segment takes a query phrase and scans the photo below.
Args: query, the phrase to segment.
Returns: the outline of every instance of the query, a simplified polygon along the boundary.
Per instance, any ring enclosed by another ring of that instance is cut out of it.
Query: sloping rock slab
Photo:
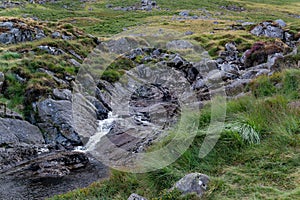
[[[2,144],[6,144],[23,142],[29,144],[40,144],[44,142],[42,135],[42,134],[39,129],[35,126],[31,124],[26,121],[16,119],[0,118],[0,145]]]

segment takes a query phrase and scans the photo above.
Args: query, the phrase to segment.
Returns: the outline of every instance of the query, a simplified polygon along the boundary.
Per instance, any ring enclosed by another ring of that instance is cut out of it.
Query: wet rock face
[[[14,44],[22,42],[24,42],[36,40],[46,37],[43,30],[37,27],[32,27],[21,21],[15,20],[11,21],[4,21],[0,22],[0,43],[5,44]]]
[[[176,96],[173,94],[166,88],[159,85],[147,84],[140,87],[131,95],[129,103],[129,117],[124,119],[124,121],[115,121],[107,135],[107,138],[115,145],[120,148],[124,149],[129,152],[142,152],[156,139],[161,135],[163,131],[167,130],[170,126],[175,124],[180,114],[180,106]]]
[[[106,102],[103,98],[102,94],[98,91],[96,97],[88,96],[85,97],[78,93],[71,94],[73,93],[68,89],[60,89],[54,88],[52,95],[49,93],[48,99],[40,100],[31,103],[33,109],[29,117],[31,122],[39,127],[42,131],[47,144],[56,144],[61,145],[68,149],[72,149],[77,146],[82,146],[82,141],[86,138],[80,138],[79,135],[91,136],[97,131],[97,120],[102,120],[107,118],[109,110],[110,109]],[[83,130],[85,134],[80,134]]]
[[[39,127],[44,132],[44,136],[47,143],[60,144],[68,148],[82,145],[82,141],[77,132],[84,126],[84,130],[92,133],[89,134],[93,134],[96,130],[97,123],[96,122],[96,115],[94,107],[91,105],[84,110],[78,111],[78,115],[82,114],[81,118],[83,125],[78,121],[74,120],[74,115],[73,111],[72,102],[67,100],[59,100],[47,99],[42,101],[41,101],[36,104],[36,122]],[[64,98],[64,94],[58,94],[56,91],[56,95],[63,95],[62,98]],[[70,98],[70,96],[66,96],[65,98]]]
[[[168,122],[177,121],[173,118],[177,118],[180,112],[180,107],[179,103],[177,99],[167,88],[157,85],[149,84],[151,85],[144,85],[139,88],[132,94],[131,99],[129,103],[131,113],[138,124],[144,122],[149,122],[159,124],[163,127],[168,125],[164,123]]]

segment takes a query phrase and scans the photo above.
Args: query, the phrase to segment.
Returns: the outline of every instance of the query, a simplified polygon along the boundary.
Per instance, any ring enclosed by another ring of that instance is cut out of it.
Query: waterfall
[[[109,111],[108,117],[107,119],[101,120],[98,121],[98,126],[97,131],[94,135],[90,137],[88,142],[87,143],[84,148],[86,151],[94,149],[96,145],[101,139],[101,138],[107,134],[108,134],[111,129],[113,124],[118,118],[118,116],[112,114],[114,113],[110,112]]]

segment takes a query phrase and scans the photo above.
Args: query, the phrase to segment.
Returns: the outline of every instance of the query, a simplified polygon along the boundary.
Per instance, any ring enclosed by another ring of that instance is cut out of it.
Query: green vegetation
[[[67,61],[71,58],[82,64],[82,60],[70,55],[69,51],[74,52],[82,58],[86,58],[99,42],[90,33],[101,40],[105,40],[125,29],[151,27],[157,27],[181,32],[192,31],[194,35],[188,36],[207,51],[212,58],[216,58],[227,42],[235,42],[239,51],[243,52],[259,41],[268,42],[276,40],[252,35],[248,32],[252,26],[247,27],[245,31],[230,29],[240,20],[257,23],[267,20],[283,19],[287,24],[287,29],[296,34],[300,31],[299,11],[299,0],[224,0],[178,0],[174,1],[156,0],[161,10],[127,12],[114,10],[106,7],[107,3],[116,6],[130,6],[136,4],[137,0],[111,0],[85,1],[64,0],[43,5],[37,4],[28,4],[21,8],[1,9],[1,19],[11,18],[37,17],[39,21],[27,19],[26,23],[41,27],[48,36],[44,39],[12,45],[0,45],[0,71],[5,73],[5,81],[0,96],[0,102],[4,102],[11,108],[26,115],[32,101],[48,95],[53,88],[63,88],[68,87],[55,79],[70,76],[75,76],[79,69]],[[180,197],[178,191],[169,192],[168,189],[178,180],[189,172],[199,172],[207,174],[211,177],[211,184],[203,199],[300,199],[300,108],[291,106],[293,102],[300,102],[300,69],[280,70],[299,65],[300,53],[285,58],[277,63],[278,72],[270,76],[261,76],[251,82],[245,90],[251,94],[235,100],[228,101],[225,128],[217,144],[207,157],[200,159],[198,154],[210,121],[210,105],[206,106],[196,118],[199,122],[199,132],[189,149],[173,164],[160,170],[143,174],[124,173],[112,170],[110,178],[93,184],[88,187],[53,197],[52,199],[78,199],[125,200],[131,193],[135,192],[150,199],[182,199],[191,200],[198,198],[194,196]],[[120,58],[113,63],[102,73],[102,78],[111,82],[118,81],[125,71],[133,67],[132,61]],[[209,16],[203,20],[174,20],[182,10],[190,10],[190,15]],[[68,54],[52,55],[39,49],[42,44],[61,49]],[[73,36],[73,40],[54,39],[50,36],[54,31]],[[232,6],[232,5],[244,7],[245,11],[237,12],[224,9],[220,6]],[[139,55],[133,62],[142,63],[143,57]],[[53,72],[53,76],[47,74],[45,70]],[[151,148],[158,148],[160,144],[156,144]],[[167,139],[160,143],[168,143]]]
[[[269,88],[270,84],[281,83],[283,88],[268,93],[254,90],[252,95],[246,96],[236,100],[229,101],[227,107],[226,127],[214,149],[210,152],[208,156],[202,159],[198,157],[200,147],[205,136],[204,132],[210,121],[210,105],[203,109],[199,117],[199,131],[193,143],[187,151],[173,164],[160,170],[143,174],[135,174],[119,172],[113,170],[109,180],[104,180],[93,184],[87,188],[82,189],[52,198],[53,199],[112,199],[116,200],[126,199],[131,193],[135,192],[150,199],[198,199],[194,196],[180,197],[179,192],[168,192],[167,189],[171,188],[174,183],[187,173],[192,172],[200,172],[208,174],[212,180],[204,199],[297,199],[300,194],[299,182],[300,174],[300,108],[292,109],[288,103],[295,100],[294,96],[285,95],[284,90],[300,90],[298,75],[300,70],[288,70],[275,75],[282,78],[276,82],[271,82],[275,79],[271,77],[268,82],[259,78],[253,81],[253,87],[262,88]],[[160,141],[164,144],[168,141]],[[160,145],[156,144],[153,148]]]
[[[18,53],[14,52],[5,52],[2,56],[1,58],[5,60],[20,59],[21,57],[22,56]]]

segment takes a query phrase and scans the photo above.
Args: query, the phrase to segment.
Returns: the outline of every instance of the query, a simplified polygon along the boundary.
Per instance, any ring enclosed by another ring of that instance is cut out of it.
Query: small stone
[[[184,16],[185,17],[189,16],[190,12],[191,11],[181,11],[179,14],[180,16]]]
[[[193,35],[195,33],[191,31],[187,31],[186,30],[185,35]]]
[[[73,65],[77,67],[80,67],[81,65],[79,62],[74,59],[70,59],[69,62]]]
[[[133,193],[134,194],[131,194],[129,198],[126,200],[147,200],[147,199],[137,194]]]
[[[56,31],[57,32],[53,32],[51,36],[53,37],[51,38],[55,38],[55,39],[60,37],[62,35],[60,33]]]

